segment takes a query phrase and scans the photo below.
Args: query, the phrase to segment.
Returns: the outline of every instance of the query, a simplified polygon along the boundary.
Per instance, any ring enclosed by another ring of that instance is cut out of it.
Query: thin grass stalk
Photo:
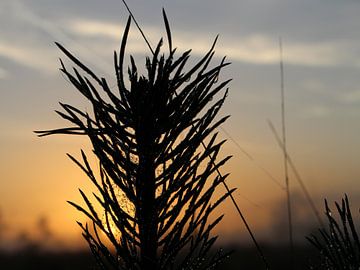
[[[293,232],[292,215],[291,204],[290,187],[288,171],[287,147],[286,140],[286,132],[285,109],[285,101],[284,76],[283,55],[282,44],[282,40],[280,36],[279,41],[280,65],[280,80],[281,86],[280,84],[281,96],[281,112],[282,134],[283,156],[284,169],[284,173],[286,192],[287,211],[288,215],[288,223],[289,241],[291,261],[291,269],[293,268],[294,260],[294,249]]]
[[[291,157],[287,151],[286,153],[286,157],[291,169],[294,174],[296,179],[299,183],[302,190],[310,206],[310,207],[314,214],[318,222],[320,227],[324,227],[324,224],[317,209],[313,200],[303,180],[293,162]],[[281,150],[284,151],[284,148],[281,140],[273,124],[269,119],[267,122]]]

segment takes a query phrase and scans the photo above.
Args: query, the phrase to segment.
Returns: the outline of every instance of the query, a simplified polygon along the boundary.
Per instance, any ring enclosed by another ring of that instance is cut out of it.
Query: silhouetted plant
[[[121,44],[119,56],[114,51],[114,61],[118,90],[118,94],[112,91],[104,78],[100,78],[62,46],[56,43],[63,53],[87,75],[81,75],[76,67],[71,74],[61,60],[61,70],[71,82],[92,105],[93,115],[67,104],[60,103],[65,112],[56,113],[76,126],[38,132],[40,136],[58,134],[85,135],[89,137],[93,147],[93,151],[100,163],[99,176],[95,175],[83,150],[81,162],[69,155],[72,160],[83,170],[96,187],[99,193],[94,195],[102,210],[98,210],[90,201],[89,197],[80,190],[87,208],[72,202],[68,202],[92,220],[92,228],[79,222],[84,236],[102,269],[209,269],[214,267],[228,254],[221,251],[215,252],[210,251],[218,236],[211,236],[211,230],[222,220],[223,214],[210,222],[210,215],[234,189],[214,200],[214,193],[219,184],[227,178],[215,172],[231,157],[226,157],[215,163],[222,145],[225,141],[217,142],[217,133],[213,133],[228,117],[214,120],[224,102],[228,89],[224,90],[230,80],[213,85],[218,81],[220,70],[227,65],[224,61],[212,68],[209,65],[214,55],[215,42],[207,54],[186,73],[184,68],[190,56],[191,49],[175,59],[169,25],[165,14],[163,12],[169,46],[169,55],[160,54],[161,39],[151,57],[146,58],[145,64],[147,75],[139,75],[134,58],[130,55],[130,66],[128,70],[129,82],[125,82],[123,71],[125,49],[131,21],[130,16],[127,22]],[[103,240],[100,231],[108,238],[110,245]],[[211,101],[222,91],[222,96],[216,101]],[[203,150],[201,144],[206,145]]]
[[[328,205],[327,200],[325,200],[325,213],[328,220],[329,227],[327,231],[325,228],[319,229],[320,237],[313,235],[311,237],[307,237],[310,242],[319,250],[321,262],[319,266],[315,266],[317,269],[358,270],[360,266],[360,246],[359,237],[353,220],[347,195],[345,195],[340,206],[336,201],[335,203],[338,215],[341,221],[337,221]]]

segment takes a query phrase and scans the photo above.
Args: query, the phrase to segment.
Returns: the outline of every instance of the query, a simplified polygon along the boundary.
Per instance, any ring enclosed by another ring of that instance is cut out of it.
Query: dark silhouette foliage
[[[221,251],[215,252],[211,250],[217,238],[210,233],[223,217],[211,218],[213,212],[235,189],[215,198],[214,193],[217,188],[227,178],[216,172],[230,157],[217,160],[223,141],[218,142],[216,130],[228,117],[216,118],[228,92],[226,87],[230,80],[218,82],[219,72],[228,64],[223,61],[211,68],[209,67],[214,54],[215,41],[208,53],[188,71],[184,71],[190,56],[191,49],[176,58],[168,22],[164,12],[164,18],[170,51],[167,56],[161,53],[162,39],[158,44],[151,57],[146,58],[146,75],[140,75],[134,59],[131,55],[128,70],[128,81],[123,77],[125,51],[131,20],[129,16],[122,40],[119,55],[114,51],[114,61],[118,92],[111,90],[105,78],[100,78],[61,45],[56,43],[59,48],[76,66],[71,74],[61,60],[61,70],[74,86],[92,105],[92,114],[67,104],[60,103],[64,111],[56,111],[60,116],[73,124],[73,126],[46,131],[38,131],[39,137],[55,134],[86,135],[91,140],[93,151],[100,163],[99,174],[94,173],[83,150],[82,162],[68,155],[85,173],[97,188],[94,198],[101,207],[97,209],[91,202],[89,197],[80,190],[86,207],[68,202],[88,217],[92,224],[80,224],[83,234],[98,262],[101,269],[212,269],[228,254]],[[104,234],[110,244],[103,240]]]
[[[347,195],[345,195],[340,204],[335,202],[337,212],[341,220],[337,221],[328,205],[327,200],[325,200],[325,212],[328,222],[329,227],[327,231],[325,228],[319,229],[320,237],[314,235],[306,238],[319,250],[321,262],[319,266],[314,266],[315,269],[348,270],[352,270],[359,269],[360,265],[360,243],[358,234],[353,220],[349,202]]]

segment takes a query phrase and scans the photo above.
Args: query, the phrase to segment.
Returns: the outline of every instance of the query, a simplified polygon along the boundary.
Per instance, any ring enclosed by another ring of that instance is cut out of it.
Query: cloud
[[[356,91],[351,91],[344,93],[343,92],[339,98],[341,101],[347,104],[355,104],[360,103],[360,90],[354,90]]]
[[[284,49],[284,61],[289,64],[308,66],[326,66],[349,65],[358,65],[351,59],[351,55],[347,54],[349,45],[346,41],[328,42],[312,42],[291,41],[285,42]],[[231,61],[237,61],[254,64],[277,64],[279,61],[279,53],[278,40],[274,37],[270,37],[264,34],[250,34],[250,35],[235,37],[224,36],[220,38],[220,44],[216,49],[218,55],[228,55]],[[83,37],[91,37],[106,38],[119,41],[125,26],[109,22],[83,19],[78,19],[69,22],[67,26],[68,30]],[[194,54],[199,55],[203,55],[209,48],[212,42],[211,37],[203,33],[199,33],[192,29],[192,31],[181,31],[175,30],[174,43],[179,47],[185,50],[191,47]],[[139,45],[144,42],[133,24],[133,30],[130,34],[129,39],[129,47],[132,53],[143,53],[144,47]],[[150,39],[158,39],[164,35],[164,29],[153,27],[144,27],[144,31]]]
[[[290,41],[283,46],[283,57],[286,64],[305,66],[333,67],[338,66],[355,66],[358,64],[352,59],[351,54],[341,53],[342,52],[347,52],[349,46],[345,41],[333,42],[312,42]],[[236,38],[231,40],[226,38],[222,41],[222,45],[217,48],[217,53],[228,55],[230,59],[242,62],[256,64],[278,64],[280,57],[278,41],[276,38],[261,34],[251,34],[246,36]],[[204,40],[199,38],[198,42],[193,42],[190,44],[195,44],[200,50],[204,52],[206,47]],[[180,37],[180,44],[187,44],[185,34]],[[202,35],[196,35],[200,37]]]
[[[309,107],[305,108],[303,112],[302,113],[302,117],[305,118],[321,118],[329,116],[332,112],[330,108],[326,106],[320,105],[316,105]]]
[[[318,79],[311,79],[305,78],[305,79],[301,81],[301,88],[311,93],[312,94],[321,94],[325,92],[326,90],[326,86],[324,82],[322,80]]]
[[[57,72],[58,63],[54,52],[55,46],[46,39],[44,34],[49,27],[46,25],[45,20],[35,14],[26,6],[22,2],[17,0],[6,2],[2,7],[4,8],[2,16],[11,27],[2,28],[2,38],[0,41],[0,57],[10,60],[18,65],[26,67],[48,75]],[[5,77],[9,74],[4,71],[0,73],[0,77]]]
[[[11,2],[9,13],[13,14],[10,17],[16,27],[28,29],[26,31],[31,33],[31,35],[14,35],[10,32],[6,33],[8,37],[0,41],[0,56],[8,59],[18,64],[38,71],[49,75],[58,73],[58,63],[57,59],[59,54],[56,50],[53,41],[59,41],[68,47],[84,53],[80,56],[88,56],[88,62],[93,63],[99,66],[104,70],[104,60],[94,55],[92,51],[79,43],[73,38],[61,27],[61,23],[46,19],[40,16],[29,7],[19,0],[15,0]]]
[[[231,56],[240,61],[261,64],[270,64],[279,63],[279,54],[278,41],[274,38],[273,38],[258,34],[260,35],[251,35],[243,38],[239,38],[236,42],[238,45],[226,48],[226,44],[224,51],[228,51]],[[333,44],[317,43],[304,43],[296,42],[294,43],[289,43],[285,44],[283,53],[285,62],[290,64],[308,66],[331,66],[335,65],[340,61],[336,57],[337,48]]]
[[[34,30],[38,32],[41,31],[55,38],[66,38],[61,28],[54,23],[50,20],[42,17],[37,14],[28,6],[21,1],[17,0],[12,0],[12,11],[15,17],[20,21],[24,22],[28,25],[32,26]]]
[[[73,19],[67,19],[64,15],[59,21],[47,19],[39,15],[21,1],[16,0],[12,2],[12,11],[19,22],[25,23],[37,33],[42,33],[64,44],[82,59],[94,64],[103,71],[109,72],[112,68],[112,63],[101,53],[104,51],[109,52],[105,55],[110,55],[112,50],[118,47],[125,25],[113,21],[98,19],[89,19],[85,17]],[[359,66],[359,62],[352,55],[357,52],[355,41],[340,40],[325,41],[317,40],[307,41],[301,38],[296,40],[284,38],[284,58],[285,64],[304,66],[329,67],[342,66]],[[279,56],[278,39],[270,33],[257,32],[235,35],[226,33],[220,36],[219,44],[216,48],[217,56],[227,55],[230,61],[247,63],[259,65],[278,64]],[[33,40],[35,48],[21,45],[29,43],[25,34],[22,41],[14,47],[10,44],[0,43],[0,54],[26,66],[47,72],[56,70],[55,66],[48,63],[53,63],[55,54],[50,51],[43,50],[44,44]],[[207,52],[214,38],[208,31],[193,29],[180,29],[174,28],[174,44],[179,48],[179,52],[192,48],[193,55],[202,56]],[[144,42],[133,23],[129,37],[128,48],[130,53],[143,55],[148,51]],[[165,36],[164,26],[145,25],[143,30],[152,42],[154,48],[159,38]],[[91,41],[91,48],[87,46],[89,37]]]
[[[122,33],[125,26],[126,25],[117,25],[113,23],[99,21],[89,20],[75,20],[68,24],[68,28],[72,31],[78,34],[83,36],[98,37],[105,37],[117,40],[119,39]]]
[[[34,47],[10,44],[5,42],[0,42],[0,56],[8,59],[15,62],[20,65],[28,67],[42,72],[47,74],[51,74],[58,70],[54,67],[56,67],[57,63],[51,55],[50,49],[40,48],[34,48]],[[1,74],[6,77],[7,75],[6,71],[0,72],[0,78]]]
[[[119,44],[123,33],[125,28],[125,24],[118,24],[104,21],[83,19],[77,19],[71,21],[67,23],[67,31],[74,34],[84,38],[111,39],[114,43]],[[143,54],[146,49],[144,40],[135,27],[136,27],[133,22],[128,38],[128,43],[127,47],[132,51],[130,53]],[[146,35],[150,40],[153,38],[159,40],[162,36],[162,34],[158,35],[164,30],[154,27],[148,27],[148,26],[143,29]]]
[[[4,69],[0,67],[0,80],[8,78],[10,75],[7,70]]]

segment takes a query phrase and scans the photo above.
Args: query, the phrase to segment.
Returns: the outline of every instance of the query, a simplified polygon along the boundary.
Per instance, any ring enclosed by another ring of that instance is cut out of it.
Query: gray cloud
[[[129,3],[151,40],[155,42],[165,33],[161,18],[160,6],[165,6],[170,14],[177,45],[181,48],[187,49],[190,40],[195,53],[200,54],[207,50],[212,37],[217,33],[221,34],[221,45],[218,49],[218,53],[228,55],[232,61],[241,61],[257,64],[272,64],[278,62],[278,35],[284,38],[284,56],[287,63],[296,65],[315,66],[331,66],[342,65],[359,67],[360,60],[353,55],[360,55],[360,37],[350,33],[357,33],[354,10],[360,10],[360,5],[350,1],[345,2],[341,5],[335,2],[324,5],[319,2],[307,1],[293,2],[273,0],[271,1],[228,1],[224,2],[214,1],[198,2],[184,1],[180,3],[159,1]],[[16,61],[16,51],[24,51],[36,56],[35,45],[40,51],[54,40],[59,40],[73,48],[85,43],[84,37],[111,38],[114,44],[119,41],[127,14],[120,1],[111,1],[105,5],[97,1],[86,1],[86,5],[81,1],[28,1],[16,0],[2,2],[2,7],[7,10],[2,20],[11,20],[14,25],[11,30],[3,29],[5,39],[24,45],[35,40],[30,46],[14,47],[12,52],[3,48],[0,52],[3,56],[11,57]],[[144,46],[139,46],[139,35],[129,47],[136,52],[143,50]],[[14,35],[14,30],[20,31],[27,29],[31,34]],[[29,57],[24,56],[24,64],[29,64]],[[84,51],[83,45],[78,51]],[[39,66],[47,67],[40,62]],[[1,46],[6,47],[8,43]]]

